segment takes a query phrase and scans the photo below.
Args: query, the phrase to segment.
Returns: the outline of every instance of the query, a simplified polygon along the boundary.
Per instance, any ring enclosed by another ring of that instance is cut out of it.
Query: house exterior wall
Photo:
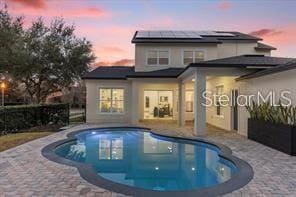
[[[205,55],[205,60],[209,60],[247,54],[260,54],[270,56],[270,51],[256,50],[257,42],[228,42],[230,41],[219,44],[207,44],[203,43],[187,44],[164,44],[160,43],[152,44],[153,43],[137,44],[135,46],[135,68],[136,72],[144,72],[162,69],[173,67],[187,67],[183,63],[183,50],[197,50],[204,51]],[[154,49],[160,49],[169,51],[169,65],[147,65],[147,51]]]
[[[136,72],[144,72],[163,69],[173,67],[184,67],[188,66],[183,64],[183,51],[187,49],[188,50],[200,50],[205,52],[205,59],[207,60],[216,59],[217,57],[217,48],[216,44],[136,44],[135,47],[135,68]],[[146,60],[148,50],[152,50],[154,49],[161,49],[168,50],[169,52],[169,65],[147,65],[147,58]]]
[[[271,55],[270,51],[259,50],[255,50],[256,45],[257,47],[257,42],[241,42],[230,41],[226,42],[222,42],[224,43],[222,44],[217,45],[217,58],[224,58],[229,57],[242,55],[247,54],[259,54],[269,56]]]
[[[91,123],[99,123],[126,122],[130,122],[131,120],[131,82],[126,80],[86,80],[85,82],[87,90],[86,101],[86,122]],[[111,88],[124,88],[124,97],[125,95],[124,106],[125,112],[122,114],[114,114],[100,113],[98,109],[99,93],[99,89],[100,87]]]
[[[86,122],[90,123],[101,122],[107,123],[118,122],[131,122],[133,112],[138,114],[138,120],[144,120],[144,91],[154,90],[155,91],[160,91],[164,90],[173,92],[173,120],[178,120],[178,82],[174,79],[154,79],[152,83],[149,79],[145,80],[144,79],[140,80],[134,79],[136,80],[86,80],[87,95],[86,98]],[[99,87],[120,88],[125,88],[125,114],[113,114],[101,113],[98,111],[99,91]],[[137,84],[136,94],[138,98],[136,99],[139,104],[133,103],[132,95],[132,84]],[[193,120],[194,115],[193,112],[185,112],[185,120]],[[191,83],[186,85],[186,90],[193,90],[193,85]]]
[[[133,81],[131,80],[86,80],[87,95],[86,106],[86,122],[131,122],[131,117],[134,112],[133,109],[137,110],[139,120],[144,119],[144,90],[169,90],[173,91],[173,120],[177,120],[178,116],[177,106],[178,96],[178,82],[174,79],[153,79],[153,83],[150,79],[138,79]],[[294,69],[257,78],[235,82],[235,77],[209,77],[206,84],[207,90],[215,94],[217,86],[223,86],[223,94],[230,96],[233,89],[237,89],[240,95],[256,95],[259,90],[264,96],[270,91],[274,91],[277,101],[279,98],[281,91],[288,90],[291,92],[290,98],[292,99],[292,104],[296,106],[296,90],[295,86],[296,82],[296,69]],[[125,113],[120,115],[118,114],[102,114],[98,113],[98,87],[121,87],[125,89]],[[222,116],[216,116],[216,106],[209,106],[206,111],[206,121],[210,124],[226,130],[232,130],[232,121],[231,106],[222,107]],[[245,107],[238,107],[238,133],[247,137],[247,120],[249,115]],[[137,85],[138,104],[132,102],[132,83],[136,81]],[[185,112],[184,120],[193,120],[195,114],[191,112]],[[194,90],[192,81],[185,84],[185,90]],[[136,104],[137,108],[131,107]]]

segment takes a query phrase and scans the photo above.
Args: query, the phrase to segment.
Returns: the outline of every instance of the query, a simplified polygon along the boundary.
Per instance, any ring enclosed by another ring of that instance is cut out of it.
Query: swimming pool
[[[134,188],[134,191],[175,192],[202,191],[209,188],[213,188],[231,181],[232,178],[240,176],[241,167],[236,164],[238,159],[233,157],[230,159],[221,155],[223,154],[220,146],[202,141],[191,140],[161,136],[152,133],[147,130],[136,128],[102,128],[83,131],[72,136],[72,139],[57,144],[52,148],[52,152],[58,157],[66,160],[68,165],[71,160],[74,164],[85,165],[85,169],[80,167],[79,171],[83,177],[93,183],[98,181],[98,185],[104,187],[104,183],[113,185],[114,186],[110,189],[131,195]],[[229,153],[228,149],[223,147],[224,151]],[[87,177],[84,173],[88,173]]]

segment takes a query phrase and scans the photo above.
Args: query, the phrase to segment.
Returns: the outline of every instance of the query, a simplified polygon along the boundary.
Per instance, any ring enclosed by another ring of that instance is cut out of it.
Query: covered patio
[[[206,98],[209,98],[207,94],[208,86],[207,88],[207,83],[209,79],[216,78],[230,78],[233,82],[233,88],[242,88],[239,84],[235,82],[237,78],[269,68],[285,63],[292,59],[286,58],[282,58],[272,57],[260,55],[245,55],[241,56],[238,56],[220,59],[206,61],[198,63],[193,63],[188,66],[183,72],[179,74],[178,78],[178,126],[185,126],[185,95],[186,85],[193,84],[194,94],[194,118],[193,116],[194,124],[193,129],[195,134],[198,136],[205,136],[207,130],[206,127],[207,122],[210,123],[212,122],[207,118],[208,106],[205,105],[208,103]],[[231,118],[228,118],[228,124],[230,125]],[[228,89],[227,94],[231,94]],[[214,105],[213,101],[210,105]],[[228,130],[232,130],[230,126]],[[224,85],[222,81],[222,85]]]
[[[229,68],[225,69],[225,68],[195,67],[191,67],[179,76],[178,91],[179,89],[179,102],[178,123],[179,126],[185,126],[185,88],[186,84],[193,82],[194,92],[194,124],[193,126],[195,134],[198,136],[204,136],[206,133],[206,126],[207,120],[206,116],[207,110],[206,103],[207,105],[206,96],[207,96],[206,92],[207,88],[207,79],[210,77],[237,77],[247,72],[245,69],[237,68]]]

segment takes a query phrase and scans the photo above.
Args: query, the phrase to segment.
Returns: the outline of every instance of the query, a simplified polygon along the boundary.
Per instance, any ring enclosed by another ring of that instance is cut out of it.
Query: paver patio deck
[[[41,155],[41,151],[43,147],[58,140],[66,138],[66,134],[80,129],[104,126],[113,126],[116,124],[102,125],[85,124],[76,126],[55,134],[39,139],[33,141],[0,153],[0,196],[91,196],[124,196],[95,186],[81,178],[76,168],[56,163],[48,160]],[[248,185],[224,196],[296,196],[296,158],[272,149],[250,140],[233,132],[226,131],[208,126],[208,133],[206,139],[224,144],[232,149],[234,155],[248,162],[254,168],[254,178]],[[141,123],[141,126],[151,127],[154,131],[164,134],[191,138],[196,138],[191,127],[179,128],[174,124],[159,124]],[[117,123],[116,126],[122,126]]]

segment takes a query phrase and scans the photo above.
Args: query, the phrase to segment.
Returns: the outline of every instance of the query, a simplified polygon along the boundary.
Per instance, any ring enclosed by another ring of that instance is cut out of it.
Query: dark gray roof
[[[247,79],[255,78],[271,74],[285,71],[289,70],[294,69],[296,68],[296,59],[293,59],[287,63],[270,68],[259,71],[244,75],[236,79],[237,81]]]
[[[169,68],[165,69],[159,70],[147,72],[136,72],[132,74],[128,75],[128,78],[174,78],[178,77],[180,73],[184,71],[185,68]]]
[[[126,76],[135,72],[135,71],[134,67],[120,66],[100,66],[95,69],[85,74],[82,78],[83,79],[126,79]]]
[[[222,43],[222,41],[227,40],[237,40],[235,41],[241,40],[258,41],[263,39],[256,37],[255,37],[251,35],[245,34],[239,32],[225,31],[136,31],[132,40],[132,43]]]
[[[252,66],[256,67],[263,67],[261,66],[267,67],[271,67],[286,63],[294,59],[292,58],[273,57],[261,55],[243,55],[241,56],[236,56],[225,58],[212,60],[195,63],[190,64],[189,67],[210,67],[208,66],[215,67],[248,67]]]
[[[170,68],[159,70],[147,72],[135,72],[135,67],[119,66],[102,66],[98,67],[92,71],[85,74],[81,79],[105,79],[103,80],[113,79],[124,80],[128,78],[176,78],[182,74],[186,70],[191,67],[219,67],[223,68],[236,67],[246,68],[250,67],[260,69],[262,70],[262,67],[274,68],[274,70],[267,69],[263,70],[261,74],[272,72],[278,72],[284,69],[288,69],[294,66],[289,64],[292,60],[294,62],[296,59],[292,58],[272,57],[260,55],[245,55],[241,56],[237,56],[220,59],[212,60],[196,63],[189,64],[186,68]],[[280,65],[285,65],[285,67],[278,66]],[[241,76],[244,77],[249,77],[247,76]],[[255,76],[259,74],[253,75]]]
[[[260,50],[276,50],[276,48],[266,44],[259,42],[258,41],[257,47],[256,45],[255,49]]]
[[[116,79],[120,80],[130,78],[175,78],[185,69],[183,68],[169,68],[155,71],[145,72],[135,72],[135,71],[134,67],[120,66],[102,66],[98,67],[94,70],[90,72],[85,74],[82,78],[83,79]]]

